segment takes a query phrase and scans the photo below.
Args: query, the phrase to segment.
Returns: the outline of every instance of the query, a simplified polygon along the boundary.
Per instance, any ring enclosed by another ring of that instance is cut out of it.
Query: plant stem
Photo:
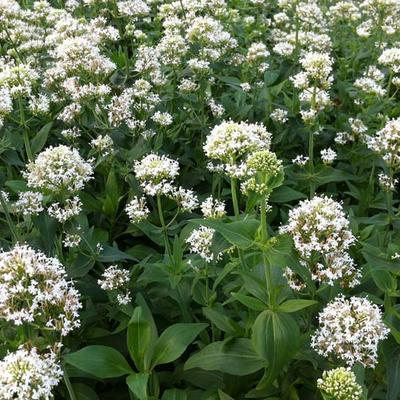
[[[3,193],[4,192],[0,191],[0,203],[6,218],[11,234],[12,238],[13,238],[14,242],[18,242],[19,240],[14,223],[10,215],[7,204],[4,198]]]
[[[391,225],[394,219],[393,200],[393,191],[389,189],[389,190],[386,191],[386,198],[388,211],[389,221],[389,225]],[[390,184],[392,184],[393,180],[393,170],[390,166],[389,169],[389,174]]]
[[[172,264],[173,260],[172,255],[169,243],[168,234],[168,229],[165,223],[165,222],[163,214],[162,204],[160,195],[157,195],[157,205],[159,217],[163,232],[164,236],[165,247],[171,262]]]
[[[25,148],[26,154],[29,161],[32,161],[33,157],[32,151],[31,149],[28,130],[26,128],[25,117],[23,105],[21,95],[20,97],[19,95],[18,100],[20,115],[20,124],[23,130],[23,137]]]
[[[237,193],[237,182],[236,178],[231,178],[231,193],[234,212],[236,218],[237,220],[240,216],[240,212]],[[238,248],[238,253],[241,265],[243,270],[245,270],[246,266],[243,253],[241,249]]]
[[[71,383],[68,375],[65,368],[64,367],[63,375],[65,384],[68,391],[69,396],[71,400],[77,400],[77,398],[75,394]]]
[[[267,221],[266,210],[266,202],[267,200],[265,195],[261,198],[260,214],[260,218],[261,236],[263,259],[265,277],[267,289],[268,294],[269,304],[272,305],[272,287],[273,289],[272,277],[271,266],[267,259],[266,255],[265,246],[268,239]]]
[[[310,127],[308,138],[308,151],[309,163],[310,183],[310,199],[314,196],[315,192],[314,171],[314,163],[313,159],[314,151],[314,136],[312,128]]]
[[[235,217],[238,218],[240,215],[240,211],[238,201],[237,190],[236,185],[237,187],[237,182],[236,178],[231,178],[231,193]]]

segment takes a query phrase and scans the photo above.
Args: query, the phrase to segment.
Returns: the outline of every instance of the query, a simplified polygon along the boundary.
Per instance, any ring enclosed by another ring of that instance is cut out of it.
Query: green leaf
[[[219,388],[218,392],[219,398],[221,400],[234,400],[234,399],[225,393],[221,390]]]
[[[148,399],[147,388],[149,378],[149,374],[147,373],[133,373],[126,378],[126,382],[129,388],[134,395],[140,400],[144,400]]]
[[[209,325],[204,323],[179,323],[169,327],[162,333],[155,346],[155,348],[152,362],[152,366],[154,366],[171,362],[175,360],[180,356],[181,356],[188,346],[202,330],[203,330]]]
[[[27,185],[26,181],[22,180],[10,180],[5,182],[5,186],[9,187],[14,193],[17,193],[27,191],[28,188]]]
[[[244,305],[249,308],[256,311],[264,311],[267,307],[267,305],[260,300],[254,297],[249,296],[241,294],[242,293],[232,293],[232,297],[237,300]]]
[[[41,150],[44,146],[46,144],[49,133],[54,122],[50,122],[48,123],[42,127],[32,140],[31,143],[31,150],[33,155],[34,155],[41,151]]]
[[[91,346],[88,346],[76,352],[65,355],[65,361],[69,364],[100,379],[113,378],[133,373],[131,368],[121,353],[110,347],[98,345]]]
[[[188,398],[186,393],[184,390],[174,389],[169,389],[164,392],[162,397],[161,400],[188,400],[186,399]]]
[[[139,371],[144,371],[149,368],[155,344],[158,336],[154,321],[152,317],[149,309],[141,306],[137,306],[134,311],[128,326],[127,333],[127,344],[130,355]]]
[[[204,225],[210,227],[214,229],[218,232],[230,243],[236,246],[241,249],[246,249],[252,246],[254,242],[256,233],[259,227],[259,221],[252,219],[248,218],[248,219],[230,222],[199,219],[194,219],[189,222],[199,225]]]
[[[278,313],[268,310],[259,314],[252,328],[252,340],[254,348],[257,354],[268,362],[268,368],[262,382],[262,387],[269,387],[278,375],[282,368],[297,349],[299,341],[300,333],[298,325],[291,315],[284,313]]]
[[[295,190],[288,186],[283,186],[276,188],[273,192],[270,197],[270,201],[274,203],[284,203],[296,200],[307,198],[308,197],[304,194],[300,192]]]
[[[125,260],[131,260],[136,261],[136,259],[132,256],[120,250],[116,247],[109,246],[107,245],[103,245],[103,249],[98,258],[100,262],[113,262]]]
[[[185,364],[185,369],[199,368],[210,371],[219,371],[230,374],[240,376],[248,375],[262,369],[265,365],[265,361],[256,354],[252,346],[250,339],[240,338],[229,341],[214,342],[208,345],[199,352],[190,357]]]
[[[237,323],[226,315],[214,308],[204,307],[203,310],[203,314],[219,329],[225,332],[229,333],[233,335],[240,335],[243,330],[238,323]]]
[[[84,384],[80,383],[76,383],[74,384],[73,385],[73,389],[76,396],[77,400],[98,400],[99,398],[94,390],[88,386]]]
[[[278,310],[279,311],[286,313],[292,313],[313,305],[318,304],[318,302],[313,300],[299,299],[294,299],[292,300],[288,300],[283,303],[279,305]]]
[[[384,342],[382,346],[386,367],[387,383],[387,387],[386,400],[398,400],[400,393],[400,350],[398,344],[391,339]]]

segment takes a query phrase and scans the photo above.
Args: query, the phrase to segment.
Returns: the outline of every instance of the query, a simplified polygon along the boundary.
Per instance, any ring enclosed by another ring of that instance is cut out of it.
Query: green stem
[[[17,234],[15,225],[10,215],[7,204],[4,198],[2,191],[0,191],[0,200],[1,206],[5,215],[11,234],[12,237],[14,242],[18,242],[19,240],[18,234]]]
[[[65,368],[64,369],[64,373],[63,375],[65,384],[70,398],[70,400],[77,400],[77,398],[76,396],[73,388],[68,375]]]
[[[389,189],[388,191],[387,189],[386,196],[387,204],[389,220],[389,225],[391,225],[394,219],[393,200],[393,191]],[[393,180],[393,170],[390,166],[389,168],[389,172],[390,184],[392,184]]]
[[[313,158],[314,152],[314,136],[312,128],[310,127],[309,131],[308,142],[308,151],[309,163],[310,183],[310,199],[314,196],[315,192],[314,171],[314,156]]]
[[[231,178],[231,193],[234,211],[235,216],[237,219],[240,215],[240,211],[238,201],[237,190],[236,185],[237,187],[237,181],[235,178]]]
[[[19,108],[20,116],[20,124],[23,129],[23,137],[25,148],[26,154],[29,161],[33,161],[33,156],[30,143],[28,131],[26,127],[26,123],[24,109],[21,96],[19,96],[18,99]]]
[[[268,239],[267,219],[266,212],[266,196],[264,195],[261,200],[260,212],[260,216],[261,222],[260,221],[261,234],[261,238],[263,249],[262,248],[263,255],[263,259],[265,278],[266,283],[269,302],[270,306],[272,306],[272,289],[273,287],[271,266],[267,259],[266,255],[265,246]]]
[[[173,260],[172,255],[169,243],[168,234],[168,229],[165,223],[165,220],[163,214],[162,204],[160,195],[157,195],[157,205],[159,217],[163,232],[164,236],[165,247],[171,262],[172,264]]]
[[[237,193],[237,182],[236,178],[231,178],[231,193],[234,212],[234,213],[237,220],[240,216],[240,212]],[[243,252],[241,249],[238,249],[238,253],[241,265],[243,270],[247,269],[246,268]]]

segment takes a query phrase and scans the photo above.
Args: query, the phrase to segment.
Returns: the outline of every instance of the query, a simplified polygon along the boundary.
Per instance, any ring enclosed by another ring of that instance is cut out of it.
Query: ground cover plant
[[[0,0],[0,373],[0,400],[96,399],[165,400],[295,399],[355,400],[400,398],[400,316],[398,278],[400,271],[400,248],[398,178],[400,167],[400,0],[101,0]]]

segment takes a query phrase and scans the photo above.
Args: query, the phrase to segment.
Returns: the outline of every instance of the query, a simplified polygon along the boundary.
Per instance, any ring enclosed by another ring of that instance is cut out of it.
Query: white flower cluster
[[[43,195],[38,192],[27,191],[25,192],[20,192],[18,200],[15,202],[14,207],[15,211],[25,216],[32,215],[36,215],[44,210],[43,203]]]
[[[208,263],[214,261],[218,260],[221,256],[221,254],[214,254],[212,247],[215,230],[211,228],[205,226],[201,226],[193,231],[192,232],[186,241],[189,244],[190,252],[197,254],[204,260]]]
[[[85,187],[85,183],[92,179],[93,173],[92,160],[86,161],[82,158],[77,150],[64,145],[60,145],[56,147],[51,146],[39,154],[35,160],[27,164],[26,169],[22,174],[27,180],[28,186],[39,191],[44,194],[51,194],[53,203],[49,205],[47,210],[50,216],[56,218],[59,222],[63,223],[80,213],[82,205],[78,196],[72,196]],[[22,195],[16,205],[18,210],[26,214],[36,214],[43,210],[42,202],[43,198],[42,194],[29,192]],[[23,212],[21,206],[26,203],[27,208]],[[54,201],[59,197],[61,202]]]
[[[269,148],[271,143],[271,135],[262,124],[252,124],[244,122],[225,121],[214,127],[207,137],[206,142],[203,147],[206,156],[213,160],[217,160],[221,163],[219,166],[228,176],[235,177],[240,177],[246,173],[242,158],[253,151]]]
[[[139,161],[135,161],[134,168],[135,175],[145,193],[150,196],[165,194],[163,195],[169,194],[172,190],[173,182],[179,173],[179,163],[176,161],[164,155],[159,156],[159,155],[152,153],[147,155]]]
[[[202,213],[205,218],[214,219],[223,218],[226,214],[225,208],[225,204],[224,202],[214,198],[213,196],[209,196],[201,203],[200,208]]]
[[[32,324],[40,328],[58,331],[63,336],[80,326],[79,316],[78,312],[81,307],[78,293],[71,282],[67,281],[65,269],[56,258],[48,258],[44,254],[25,245],[17,245],[9,251],[0,253],[0,317],[17,325]]]
[[[325,52],[307,52],[301,57],[300,62],[302,69],[302,71],[290,78],[295,88],[300,90],[299,98],[301,102],[307,105],[307,107],[301,111],[302,116],[304,121],[307,122],[313,121],[318,112],[330,104],[330,98],[327,90],[330,88],[333,80],[331,74],[333,67],[333,60],[329,54]]]
[[[355,374],[350,369],[341,367],[327,371],[324,371],[322,377],[317,380],[317,387],[327,395],[332,397],[336,400],[362,400],[362,387],[357,382]]]
[[[329,165],[333,163],[337,156],[336,152],[332,149],[331,148],[328,148],[321,150],[320,155],[321,155],[321,159],[325,165]]]
[[[129,290],[128,285],[130,281],[130,274],[128,270],[120,268],[116,265],[112,265],[103,272],[102,277],[98,281],[100,288],[106,291],[115,291],[122,292],[117,294],[117,302],[121,305],[125,305],[130,302],[132,298]]]
[[[391,48],[389,49],[385,49],[382,53],[380,57],[378,59],[378,63],[387,67],[391,69],[396,74],[400,73],[400,48]]]
[[[286,123],[288,120],[288,116],[287,118],[288,112],[289,111],[280,108],[276,108],[270,115],[271,119],[276,122],[282,124]]]
[[[392,168],[396,169],[400,168],[400,118],[396,118],[388,121],[384,127],[376,133],[376,135],[368,138],[367,144],[370,149],[376,152],[381,155],[384,161]]]
[[[361,91],[368,95],[382,97],[386,95],[386,90],[382,86],[382,82],[384,78],[384,74],[375,66],[370,66],[366,72],[364,72],[363,77],[359,78],[354,82],[354,86]]]
[[[85,183],[92,178],[93,171],[91,162],[86,161],[82,158],[77,150],[64,145],[60,145],[56,147],[51,146],[39,154],[35,160],[27,165],[27,170],[23,173],[27,181],[29,187],[56,194],[60,193],[73,194],[83,189]]]
[[[16,399],[33,400],[51,400],[54,398],[52,392],[55,387],[59,384],[63,374],[55,353],[40,354],[36,348],[27,349],[20,347],[17,351],[7,354],[4,359],[0,361],[0,398],[6,400]]]
[[[281,57],[296,57],[295,49],[301,54],[301,50],[328,53],[331,47],[331,39],[327,33],[328,27],[329,15],[324,16],[324,11],[316,1],[299,1],[295,3],[288,1],[278,1],[278,7],[282,8],[273,17],[271,36],[274,43],[273,51]]]
[[[91,147],[97,152],[101,154],[104,157],[112,153],[113,149],[113,142],[112,138],[108,135],[100,135],[94,139],[90,142]]]
[[[311,345],[318,353],[326,357],[333,355],[350,366],[359,363],[367,367],[374,367],[377,361],[377,355],[378,345],[381,340],[385,339],[389,332],[382,320],[381,312],[378,307],[365,298],[353,297],[346,299],[342,296],[338,296],[336,299],[329,303],[319,315],[319,327],[313,336]]]
[[[344,213],[341,204],[326,196],[320,197],[316,196],[312,199],[301,201],[299,205],[290,211],[287,225],[281,227],[281,233],[288,233],[293,238],[295,247],[303,259],[301,264],[310,268],[313,280],[323,283],[333,284],[335,280],[340,280],[343,285],[353,287],[359,283],[360,273],[356,268],[352,259],[347,253],[350,246],[355,242],[355,238],[349,228],[349,222]]]
[[[157,196],[164,195],[174,200],[178,205],[182,211],[191,211],[199,206],[197,197],[192,190],[174,186],[174,181],[179,173],[179,163],[176,161],[164,155],[158,155],[154,153],[150,153],[139,161],[135,161],[134,166],[135,175],[144,193],[150,196]],[[145,203],[139,201],[134,204],[136,213],[141,213],[145,212]]]
[[[146,219],[148,216],[150,212],[146,204],[145,198],[144,197],[140,197],[140,198],[136,196],[126,205],[125,210],[128,216],[131,223],[137,223]]]

